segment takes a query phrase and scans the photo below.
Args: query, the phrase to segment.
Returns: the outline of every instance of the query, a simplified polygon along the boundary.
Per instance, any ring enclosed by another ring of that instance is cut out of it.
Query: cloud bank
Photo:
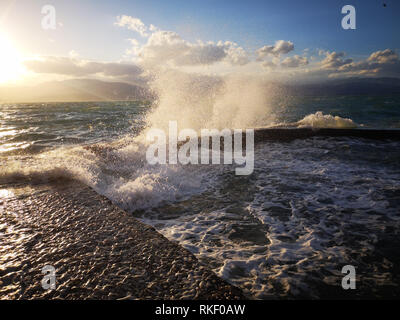
[[[139,63],[158,65],[169,63],[175,66],[185,66],[210,65],[219,62],[225,62],[234,65],[246,65],[249,61],[246,51],[235,43],[230,41],[206,42],[201,41],[191,42],[184,40],[178,33],[171,31],[161,30],[153,25],[147,26],[138,18],[123,15],[118,17],[115,24],[120,27],[125,27],[140,34],[143,37],[148,38],[146,43],[141,47],[136,39],[130,39],[133,46],[127,53],[137,55]]]
[[[334,77],[366,76],[373,77],[400,77],[400,61],[398,53],[391,49],[378,50],[363,59],[354,60],[343,52],[320,50],[318,54],[311,48],[303,50],[301,55],[296,54],[294,42],[286,40],[278,40],[273,44],[267,44],[250,53],[238,44],[231,41],[189,41],[182,38],[177,32],[160,29],[152,24],[148,25],[138,18],[126,15],[121,15],[116,18],[115,26],[133,31],[141,37],[137,39],[133,37],[129,39],[131,46],[126,52],[125,58],[130,62],[99,62],[80,59],[73,49],[68,57],[44,57],[28,60],[24,63],[27,69],[33,72],[41,74],[53,74],[74,77],[103,77],[133,82],[144,81],[146,71],[161,67],[176,68],[207,66],[205,72],[218,73],[222,65],[227,69],[233,67],[242,69],[232,69],[240,72],[257,73],[275,80],[282,79],[306,78],[318,80]]]
[[[59,74],[77,76],[87,76],[101,73],[106,76],[140,75],[143,71],[139,66],[132,64],[126,64],[114,62],[97,62],[81,60],[70,57],[57,57],[49,56],[33,60],[28,60],[24,61],[24,65],[30,70],[37,73]]]

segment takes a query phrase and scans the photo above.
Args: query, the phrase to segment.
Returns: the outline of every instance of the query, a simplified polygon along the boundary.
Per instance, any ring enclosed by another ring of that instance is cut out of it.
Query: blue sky
[[[279,40],[291,41],[295,47],[286,56],[302,55],[306,48],[311,54],[317,55],[318,50],[329,52],[342,52],[355,61],[366,59],[374,51],[390,49],[397,53],[400,47],[398,32],[400,28],[400,1],[394,0],[308,0],[298,1],[292,0],[232,1],[204,0],[200,1],[186,0],[172,0],[168,1],[154,0],[141,1],[135,0],[67,0],[18,0],[3,0],[0,5],[0,28],[25,55],[46,56],[66,56],[73,50],[78,53],[80,58],[98,61],[118,61],[126,59],[125,51],[131,46],[127,39],[135,39],[143,46],[148,40],[132,30],[115,26],[117,16],[125,15],[140,19],[147,26],[152,24],[163,30],[175,31],[182,39],[193,43],[198,40],[207,41],[234,41],[251,55],[258,49],[266,45],[272,45]],[[44,4],[52,4],[56,9],[58,26],[56,30],[43,30],[40,23],[42,16],[41,9]],[[341,25],[341,8],[347,4],[351,4],[356,8],[357,30],[342,30]],[[308,65],[313,59],[309,57]]]
[[[139,18],[146,24],[153,24],[165,30],[177,31],[186,40],[226,40],[235,41],[247,49],[254,49],[281,39],[289,40],[295,43],[296,50],[307,48],[319,48],[327,50],[344,51],[353,55],[366,55],[373,51],[385,48],[399,48],[400,12],[400,1],[390,0],[363,0],[329,1],[313,0],[296,1],[290,0],[232,1],[204,0],[200,1],[186,0],[157,0],[137,1],[119,0],[115,1],[105,0],[67,1],[57,0],[47,1],[10,1],[12,8],[5,22],[8,32],[15,35],[16,39],[24,49],[36,54],[65,54],[71,49],[79,50],[86,58],[111,60],[120,58],[121,52],[126,46],[125,39],[134,36],[127,30],[116,29],[113,25],[116,16],[124,14]],[[64,26],[55,31],[43,31],[40,27],[40,10],[43,4],[54,4],[57,11],[58,19]],[[357,30],[342,30],[340,23],[342,15],[340,11],[344,4],[351,4],[355,6],[357,15]],[[57,46],[46,43],[50,37],[63,39]],[[31,34],[30,39],[25,39],[25,34]],[[387,3],[387,8],[383,7],[382,2]],[[140,36],[134,35],[138,40],[142,40]]]

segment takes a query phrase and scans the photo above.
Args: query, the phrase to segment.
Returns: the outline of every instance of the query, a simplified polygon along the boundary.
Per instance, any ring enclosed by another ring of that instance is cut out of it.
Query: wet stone
[[[62,181],[58,183],[32,186],[27,189],[9,186],[9,195],[0,199],[0,289],[0,298],[27,299],[216,299],[244,299],[243,293],[239,289],[227,283],[201,264],[190,252],[174,242],[170,242],[153,228],[145,225],[117,207],[88,187],[76,182]],[[55,290],[43,290],[41,282],[44,276],[41,269],[46,265],[55,267],[56,285]]]

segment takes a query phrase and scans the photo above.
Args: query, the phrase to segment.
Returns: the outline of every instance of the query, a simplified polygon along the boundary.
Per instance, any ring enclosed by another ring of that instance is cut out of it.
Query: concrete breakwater
[[[0,186],[0,289],[0,299],[244,299],[241,291],[218,277],[204,266],[188,251],[177,244],[168,240],[154,229],[140,222],[85,185],[74,181],[60,181],[54,183],[31,186]],[[56,286],[55,290],[44,290],[42,286],[43,277],[42,268],[47,265],[54,266]]]

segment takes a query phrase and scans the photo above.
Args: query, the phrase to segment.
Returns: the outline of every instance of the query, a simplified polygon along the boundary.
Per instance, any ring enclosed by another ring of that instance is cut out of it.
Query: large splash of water
[[[0,184],[20,181],[42,182],[54,179],[67,178],[77,179],[92,187],[98,192],[105,195],[124,208],[131,211],[156,206],[165,201],[174,201],[204,190],[214,181],[220,170],[216,167],[193,165],[151,165],[147,163],[145,155],[147,147],[145,137],[146,129],[153,128],[164,129],[167,135],[170,120],[177,121],[179,130],[189,128],[198,131],[205,128],[212,129],[240,129],[271,126],[275,124],[275,112],[279,105],[274,104],[274,97],[285,95],[273,86],[268,85],[263,79],[252,76],[229,75],[223,76],[213,76],[188,73],[168,69],[155,71],[149,84],[157,98],[146,117],[147,128],[138,136],[125,135],[113,143],[104,143],[92,148],[86,148],[82,146],[63,147],[18,160],[3,161],[0,171]],[[306,117],[294,125],[299,126],[312,126],[349,127],[355,125],[351,120],[317,113]]]
[[[254,77],[233,75],[222,77],[185,73],[173,70],[158,72],[151,84],[151,86],[157,95],[156,109],[148,117],[148,126],[163,129],[167,128],[169,120],[177,121],[180,129],[188,128],[196,130],[204,128],[214,129],[235,128],[243,129],[269,125],[274,121],[271,99],[273,93],[263,81]]]

